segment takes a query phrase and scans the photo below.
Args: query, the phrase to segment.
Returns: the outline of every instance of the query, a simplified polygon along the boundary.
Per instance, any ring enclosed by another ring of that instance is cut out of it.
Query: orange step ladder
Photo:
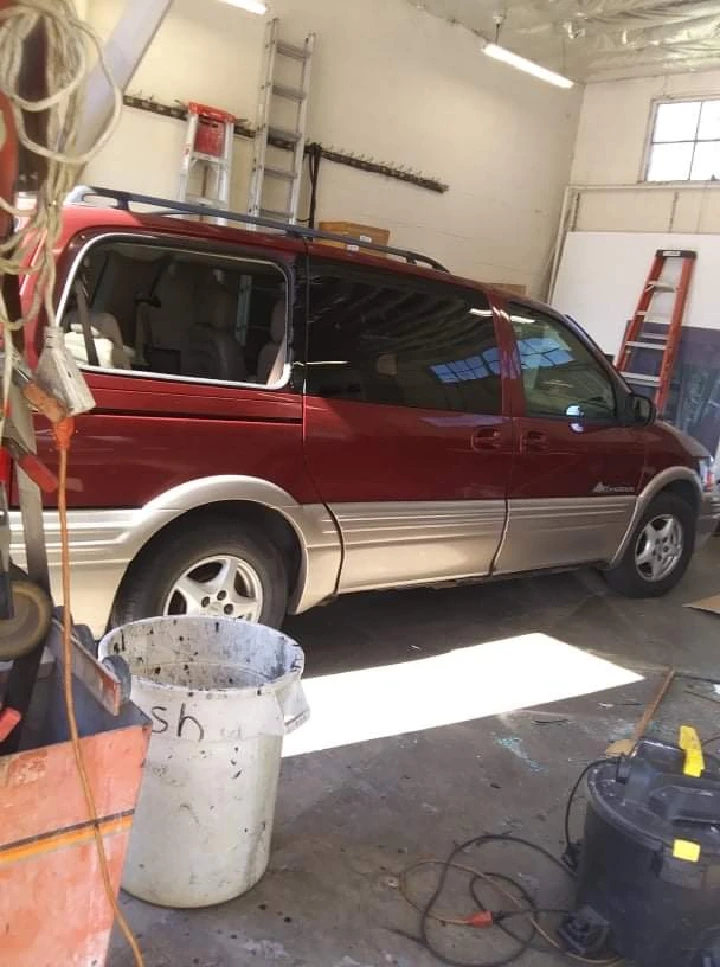
[[[658,413],[662,414],[667,403],[673,372],[681,341],[682,329],[689,292],[697,257],[696,250],[657,250],[647,281],[634,314],[627,328],[617,362],[617,368],[626,381],[639,390],[655,389],[654,398]],[[668,295],[673,297],[669,308],[666,303]]]

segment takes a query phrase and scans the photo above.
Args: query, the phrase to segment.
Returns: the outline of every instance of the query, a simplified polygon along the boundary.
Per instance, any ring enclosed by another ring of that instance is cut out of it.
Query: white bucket
[[[137,622],[111,632],[100,643],[98,656],[119,655],[127,661],[133,676],[131,698],[153,721],[153,730],[124,872],[123,887],[134,896],[157,905],[181,908],[202,907],[225,902],[246,892],[262,877],[268,864],[283,737],[307,720],[309,711],[300,681],[305,660],[301,648],[285,635],[256,624],[224,618],[194,617],[166,617]]]

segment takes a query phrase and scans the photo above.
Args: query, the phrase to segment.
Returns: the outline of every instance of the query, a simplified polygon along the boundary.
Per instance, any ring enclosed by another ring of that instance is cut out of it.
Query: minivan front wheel
[[[633,597],[654,597],[664,595],[677,585],[686,571],[694,550],[696,526],[696,515],[688,502],[674,494],[660,494],[647,508],[635,530],[619,565],[605,572],[606,579],[612,588],[622,594]]]
[[[262,614],[264,601],[263,584],[259,573],[245,555],[221,554],[191,564],[173,585],[165,599],[163,610],[163,615],[203,615],[232,617],[257,622]]]
[[[129,570],[118,598],[112,622],[116,626],[144,618],[165,615],[203,615],[253,621],[272,627],[280,627],[287,609],[288,595],[288,577],[283,557],[277,549],[258,529],[244,525],[235,532],[228,520],[210,520],[159,538]]]

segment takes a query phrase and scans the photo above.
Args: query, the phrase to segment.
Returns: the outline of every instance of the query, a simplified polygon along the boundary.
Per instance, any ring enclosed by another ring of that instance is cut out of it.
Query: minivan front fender
[[[638,496],[631,520],[617,551],[608,566],[612,568],[618,565],[626,552],[638,524],[650,503],[662,492],[678,482],[691,485],[697,497],[695,509],[698,513],[702,496],[699,478],[693,471],[686,467],[670,467],[660,472],[649,482]]]

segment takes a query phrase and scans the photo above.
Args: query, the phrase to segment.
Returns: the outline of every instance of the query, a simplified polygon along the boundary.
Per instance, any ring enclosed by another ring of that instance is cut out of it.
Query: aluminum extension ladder
[[[207,105],[192,102],[188,104],[187,128],[179,181],[178,200],[197,204],[212,208],[229,209],[235,119],[233,115]],[[202,187],[199,194],[190,193],[189,187],[191,176],[196,169],[200,170]]]
[[[627,328],[616,367],[631,385],[639,390],[654,390],[658,413],[662,415],[668,399],[672,377],[682,337],[682,329],[690,287],[698,254],[691,250],[657,250],[635,313]]]
[[[280,22],[276,17],[267,24],[254,145],[248,211],[251,216],[270,218],[291,223],[296,223],[302,176],[312,56],[315,44],[315,34],[309,34],[302,46],[296,46],[281,40],[279,36]],[[279,82],[277,74],[283,61],[287,64],[294,61],[300,64],[300,78],[298,87]],[[290,127],[274,123],[275,116],[281,109],[281,102],[290,103],[294,112],[294,124]],[[267,163],[268,146],[271,141],[273,150],[283,151],[290,156],[290,166],[283,164],[272,165]],[[283,197],[280,207],[272,207],[264,202],[269,193],[271,197]],[[266,183],[269,178],[280,188],[276,192]]]

